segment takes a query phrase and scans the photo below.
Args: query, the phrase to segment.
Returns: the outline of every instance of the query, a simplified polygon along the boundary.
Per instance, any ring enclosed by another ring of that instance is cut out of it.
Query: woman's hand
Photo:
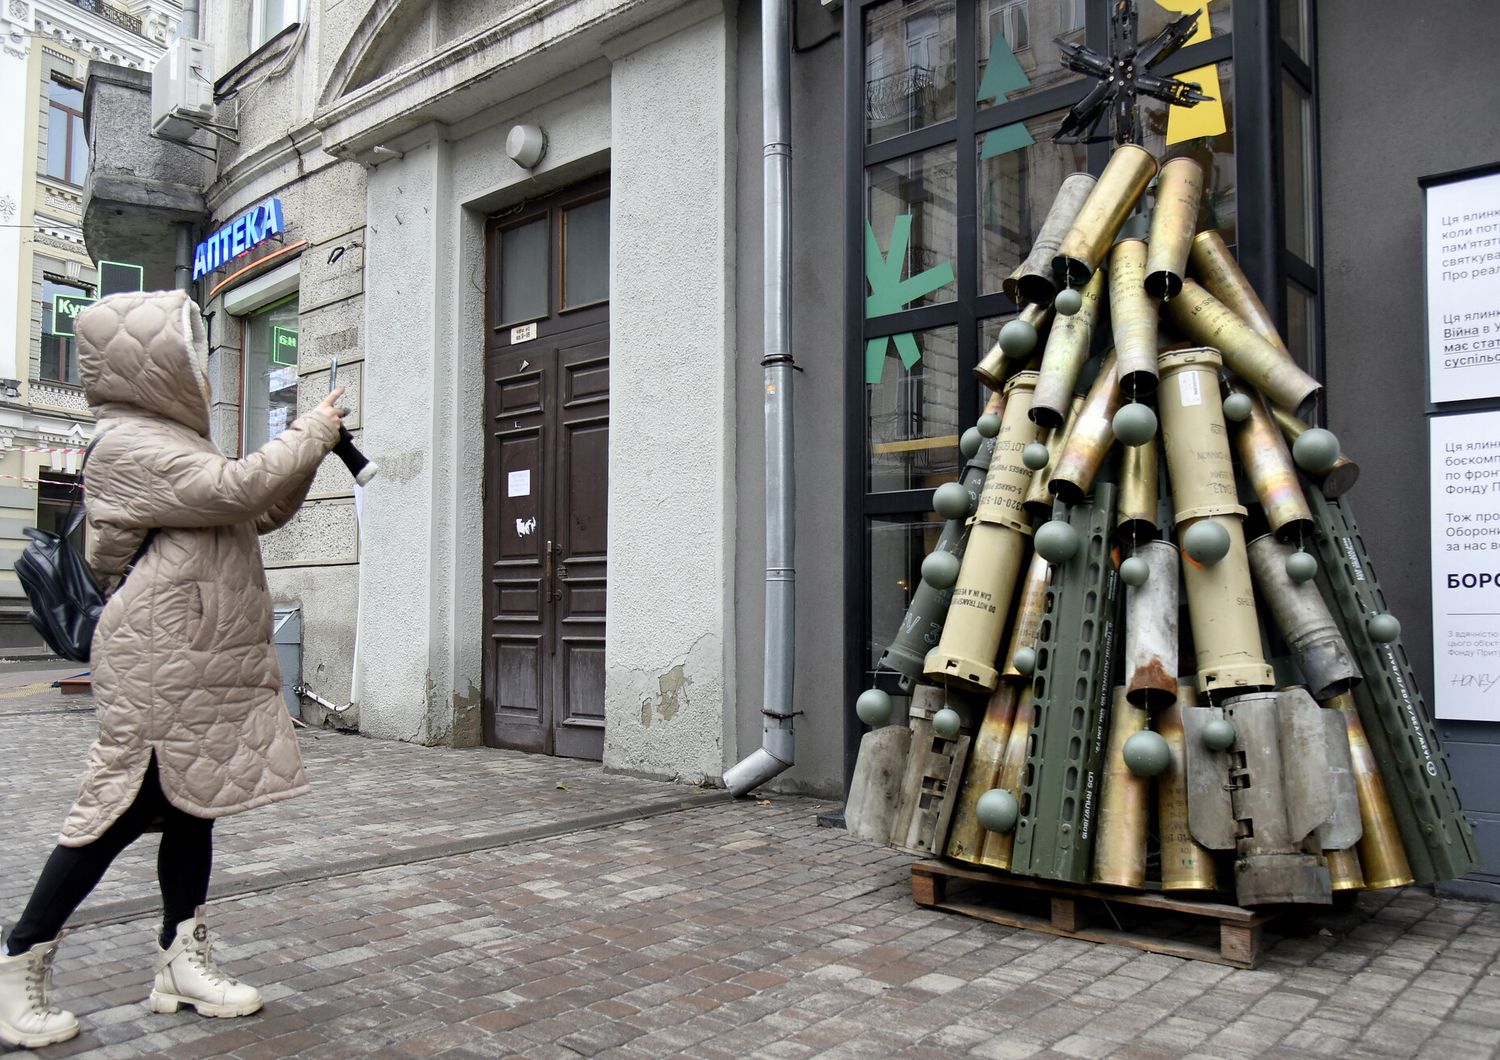
[[[340,424],[347,415],[349,409],[336,405],[345,392],[345,388],[341,386],[329,392],[316,408],[320,412],[331,416]]]

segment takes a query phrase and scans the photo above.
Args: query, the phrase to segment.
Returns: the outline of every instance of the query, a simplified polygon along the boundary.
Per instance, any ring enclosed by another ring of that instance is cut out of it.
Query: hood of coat
[[[210,431],[210,396],[207,378],[207,343],[201,311],[185,292],[175,290],[116,294],[105,297],[79,314],[74,327],[79,347],[80,376],[88,402],[94,407],[114,405],[169,419],[207,437]]]

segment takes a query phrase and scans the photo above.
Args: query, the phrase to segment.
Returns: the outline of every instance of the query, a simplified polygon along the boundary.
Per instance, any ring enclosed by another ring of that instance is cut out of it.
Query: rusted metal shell
[[[1003,681],[988,698],[984,715],[969,749],[962,788],[952,815],[946,851],[949,857],[976,863],[987,832],[978,821],[976,808],[979,797],[998,784],[999,774],[1012,727],[1020,694],[1020,685]]]
[[[1154,729],[1166,742],[1171,753],[1169,768],[1157,778],[1158,813],[1161,856],[1161,882],[1163,891],[1188,890],[1214,890],[1217,881],[1213,857],[1209,850],[1194,839],[1189,826],[1188,789],[1183,713],[1198,709],[1192,684],[1180,683],[1175,701],[1154,715]]]
[[[1150,573],[1143,585],[1126,587],[1125,690],[1129,702],[1137,707],[1157,709],[1170,705],[1178,695],[1179,595],[1179,561],[1176,547],[1169,542],[1157,541],[1138,546],[1133,554],[1147,564]]]
[[[1286,571],[1286,559],[1296,551],[1291,545],[1277,541],[1272,535],[1264,535],[1249,543],[1248,551],[1255,580],[1287,645],[1296,656],[1308,689],[1316,699],[1326,699],[1352,688],[1362,680],[1362,674],[1315,581],[1295,582]]]
[[[1009,791],[1019,799],[1024,781],[1030,733],[1034,723],[1036,711],[1032,687],[1028,683],[1022,690],[1002,762],[996,787]],[[1011,866],[1015,834],[1014,830],[1003,833],[988,832],[978,858],[980,863],[990,867],[1005,870]]]
[[[1287,442],[1258,393],[1244,383],[1236,382],[1233,389],[1251,401],[1251,416],[1236,429],[1235,446],[1250,483],[1260,502],[1273,533],[1283,541],[1310,539],[1312,527],[1311,513]]]
[[[1367,889],[1399,888],[1414,881],[1382,778],[1351,694],[1346,692],[1330,698],[1323,706],[1338,711],[1346,726],[1356,787],[1358,791],[1363,832],[1357,847]]]
[[[1081,503],[1088,494],[1110,448],[1115,442],[1111,420],[1121,404],[1115,356],[1112,350],[1108,355],[1087,395],[1077,420],[1070,430],[1061,455],[1048,480],[1048,491],[1069,504]]]
[[[1023,648],[1036,649],[1039,633],[1045,614],[1046,592],[1051,564],[1043,557],[1034,553],[1023,578],[1009,645],[1002,659],[1001,677],[1020,679],[1024,677],[1014,664],[1015,653]]]
[[[1125,686],[1117,686],[1111,708],[1096,835],[1094,882],[1137,889],[1144,884],[1145,878],[1150,780],[1132,773],[1124,761],[1124,745],[1129,738],[1147,728],[1147,712],[1127,700]]]

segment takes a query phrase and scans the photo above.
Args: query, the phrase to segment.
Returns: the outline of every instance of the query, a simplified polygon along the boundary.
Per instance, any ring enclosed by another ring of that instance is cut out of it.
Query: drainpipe
[[[194,241],[194,228],[190,222],[179,222],[176,227],[176,252],[174,272],[174,281],[176,289],[190,292],[192,287],[192,276]],[[199,0],[183,0],[178,38],[197,39],[199,28]]]
[[[763,746],[723,774],[731,794],[741,797],[794,764],[793,707],[794,643],[794,477],[793,456],[790,251],[791,247],[790,188],[791,145],[789,0],[762,0],[762,87],[764,143],[764,354],[763,358],[766,477],[766,546],[763,720]]]

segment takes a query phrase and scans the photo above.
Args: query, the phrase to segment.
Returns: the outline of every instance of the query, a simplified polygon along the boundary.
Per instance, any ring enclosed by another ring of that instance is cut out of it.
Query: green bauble
[[[1065,563],[1076,555],[1081,543],[1079,535],[1071,525],[1061,520],[1054,519],[1045,523],[1036,530],[1034,540],[1036,552],[1050,563],[1057,564]]]
[[[933,506],[934,511],[946,519],[963,519],[970,513],[971,497],[967,489],[960,483],[955,481],[942,484],[934,491]]]
[[[979,417],[976,423],[976,428],[982,437],[987,439],[996,437],[1001,429],[1001,417],[994,413],[985,413]]]
[[[1054,309],[1060,316],[1071,316],[1081,311],[1083,300],[1081,292],[1073,288],[1066,288],[1058,292],[1054,300]]]
[[[1242,422],[1248,419],[1252,412],[1252,399],[1246,394],[1234,391],[1223,400],[1223,411],[1226,418],[1234,422]]]
[[[1221,717],[1216,717],[1205,722],[1200,731],[1203,742],[1208,748],[1214,751],[1224,751],[1230,749],[1238,735],[1232,723]]]
[[[1050,458],[1050,454],[1046,446],[1040,442],[1033,441],[1024,447],[1022,453],[1022,463],[1028,469],[1034,471],[1040,470],[1046,466]]]
[[[1288,556],[1285,562],[1285,569],[1288,576],[1294,583],[1303,583],[1316,576],[1318,569],[1318,564],[1315,557],[1304,551],[1298,551]]]
[[[893,706],[890,695],[878,688],[870,688],[860,694],[856,702],[856,713],[861,722],[873,728],[879,728],[889,723],[893,710]]]
[[[1037,345],[1038,337],[1036,329],[1029,323],[1016,319],[1008,322],[1001,329],[998,341],[1003,352],[1008,358],[1019,359],[1030,355]]]
[[[1126,740],[1123,750],[1124,762],[1133,775],[1140,777],[1154,777],[1162,773],[1169,766],[1171,757],[1169,746],[1163,737],[1156,732],[1145,730],[1136,733]]]
[[[964,431],[960,438],[959,448],[962,456],[966,459],[972,459],[978,452],[984,440],[983,436],[978,432],[977,428],[971,427]]]
[[[1298,437],[1293,444],[1293,457],[1299,467],[1311,474],[1321,474],[1331,469],[1339,458],[1340,446],[1337,437],[1331,432],[1321,428],[1311,428]]]
[[[1227,555],[1230,547],[1230,535],[1221,523],[1213,519],[1206,519],[1190,526],[1182,537],[1183,546],[1191,558],[1200,564],[1210,566],[1219,562]]]
[[[1127,586],[1138,587],[1144,584],[1149,579],[1150,569],[1146,561],[1136,556],[1131,556],[1122,561],[1119,570],[1121,579]]]
[[[1015,796],[1008,790],[994,787],[981,795],[976,804],[976,817],[982,827],[989,831],[999,833],[1007,833],[1015,829],[1019,816],[1019,807]]]
[[[1035,650],[1029,647],[1022,647],[1015,652],[1012,662],[1017,671],[1024,676],[1031,676],[1034,672],[1037,660],[1037,654]]]
[[[961,565],[960,561],[952,552],[936,551],[926,556],[921,565],[921,575],[923,580],[932,587],[941,590],[949,589],[955,584],[959,575]]]
[[[1136,402],[1123,405],[1115,414],[1112,425],[1114,435],[1122,444],[1133,447],[1145,444],[1156,437],[1158,425],[1157,416],[1149,406]]]
[[[1401,627],[1399,621],[1392,615],[1388,613],[1380,613],[1371,616],[1368,620],[1367,627],[1370,637],[1378,643],[1390,643],[1395,641],[1400,637]]]
[[[945,739],[951,739],[957,736],[961,730],[962,719],[958,712],[950,707],[944,707],[935,713],[931,719],[931,723],[934,734]]]

